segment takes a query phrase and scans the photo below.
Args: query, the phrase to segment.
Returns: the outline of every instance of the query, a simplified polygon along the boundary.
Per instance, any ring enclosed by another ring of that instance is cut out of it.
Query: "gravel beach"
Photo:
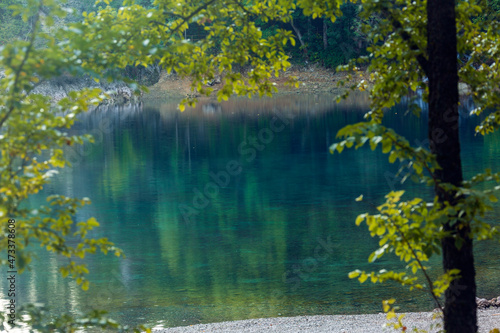
[[[360,332],[367,333],[396,332],[391,328],[384,328],[383,325],[387,322],[385,314],[368,314],[364,315],[342,315],[320,316],[309,316],[274,318],[267,318],[205,324],[153,330],[156,333],[162,333],[221,332],[241,333],[264,332],[276,332],[291,333],[298,332],[303,333],[307,332],[314,333],[341,333]],[[437,332],[441,329],[434,326],[442,321],[439,319],[433,320],[433,313],[425,312],[420,313],[407,313],[403,321],[407,328],[407,332],[411,332],[413,328],[424,329],[430,332]],[[500,308],[491,308],[478,311],[479,327],[479,333],[487,333],[494,328],[500,328]],[[431,324],[435,327],[431,331]]]

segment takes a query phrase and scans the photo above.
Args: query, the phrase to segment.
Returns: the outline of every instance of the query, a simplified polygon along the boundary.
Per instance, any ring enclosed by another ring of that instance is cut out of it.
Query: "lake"
[[[350,280],[346,274],[355,269],[377,270],[403,267],[390,256],[370,265],[366,260],[379,241],[370,237],[366,226],[356,227],[354,221],[358,214],[373,210],[372,204],[379,204],[390,190],[403,188],[394,177],[399,165],[390,165],[383,153],[365,148],[332,155],[328,151],[338,130],[347,124],[361,121],[368,108],[366,95],[358,95],[338,105],[330,96],[286,95],[271,99],[253,100],[235,98],[223,103],[205,102],[182,113],[176,110],[175,102],[153,100],[127,107],[104,107],[84,115],[72,133],[92,132],[97,143],[66,149],[73,168],[64,170],[44,191],[44,195],[53,193],[92,198],[92,205],[81,210],[75,218],[82,220],[94,216],[102,225],[93,234],[96,238],[105,236],[125,251],[126,259],[100,255],[88,256],[91,288],[85,293],[73,282],[60,276],[58,266],[64,260],[41,251],[32,271],[20,276],[18,302],[43,302],[56,311],[75,311],[93,308],[107,309],[114,319],[133,325],[142,323],[162,327],[261,317],[382,312],[381,300],[393,296],[405,312],[433,309],[431,298],[425,293],[410,293],[398,285],[389,283],[384,286]],[[500,136],[474,136],[473,130],[479,119],[463,115],[461,121],[464,172],[469,176],[487,167],[500,171]],[[497,297],[500,280],[499,250],[497,245],[484,243],[477,248],[478,296]],[[386,114],[386,124],[406,136],[414,144],[425,143],[427,130],[425,113],[420,119],[405,113],[406,105],[400,105]],[[431,190],[408,182],[404,187],[410,195],[431,197]],[[440,272],[440,258],[435,258],[432,274]],[[496,220],[498,209],[486,219]],[[353,200],[363,193],[363,203]],[[0,293],[5,294],[5,284],[1,284]]]

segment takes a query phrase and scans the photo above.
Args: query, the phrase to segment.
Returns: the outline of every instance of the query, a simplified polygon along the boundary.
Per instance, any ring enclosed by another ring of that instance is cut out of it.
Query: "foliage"
[[[27,4],[27,0],[3,0],[0,4],[0,45],[3,45],[18,38],[25,39],[31,30],[31,21],[24,22],[20,15],[12,16],[13,12],[11,6],[19,5],[23,6]],[[62,24],[66,25],[70,23],[78,22],[82,20],[84,12],[94,12],[103,8],[103,3],[97,5],[95,1],[57,0],[58,5],[66,10],[68,14],[63,17],[53,17],[57,20],[60,20]],[[149,9],[154,7],[152,0],[135,0],[135,3]],[[122,6],[123,0],[114,0],[109,4],[114,8],[118,8]],[[33,2],[28,4],[36,8],[36,4]],[[45,11],[43,15],[48,15]],[[50,28],[52,25],[48,24]]]
[[[497,21],[499,21],[498,20],[500,16],[500,1],[498,0],[485,0],[483,3],[483,11],[479,14],[475,20],[479,20],[486,24],[490,22]]]
[[[367,273],[356,270],[350,274],[350,278],[357,278],[362,282],[370,278],[372,282],[396,281],[413,289],[427,289],[435,300],[438,307],[442,308],[439,298],[455,279],[459,279],[463,272],[453,269],[445,271],[435,281],[431,280],[424,265],[432,255],[440,255],[443,239],[454,239],[455,249],[460,249],[467,238],[476,240],[499,239],[498,227],[484,222],[482,218],[497,199],[494,193],[498,188],[499,175],[487,170],[456,186],[443,182],[436,175],[441,166],[437,164],[435,155],[425,146],[413,147],[393,130],[383,127],[384,111],[392,107],[411,91],[421,90],[425,102],[429,100],[427,39],[426,2],[400,1],[395,3],[372,1],[366,1],[360,15],[368,20],[373,14],[380,14],[377,25],[363,27],[372,45],[368,49],[371,57],[361,57],[357,63],[369,63],[368,69],[375,84],[371,92],[371,109],[366,115],[367,121],[347,126],[337,134],[345,140],[331,146],[331,150],[340,152],[345,148],[358,147],[369,144],[372,149],[381,146],[382,152],[388,154],[391,164],[398,160],[404,165],[400,171],[403,183],[407,178],[434,188],[437,192],[446,194],[443,201],[438,196],[427,202],[420,197],[401,202],[402,192],[391,192],[386,197],[386,202],[376,207],[378,214],[361,214],[356,221],[358,225],[365,220],[372,236],[380,237],[379,248],[370,256],[369,261],[376,260],[386,253],[394,253],[407,264],[404,272],[384,271]],[[471,87],[472,95],[476,108],[471,114],[489,113],[478,127],[475,131],[483,135],[492,132],[499,127],[500,97],[500,72],[495,60],[499,58],[500,27],[497,21],[485,26],[475,19],[484,9],[473,1],[459,1],[456,6],[458,33],[458,53],[468,56],[458,72],[460,79]],[[431,133],[429,140],[444,140],[441,132]],[[418,117],[422,111],[414,104],[409,111]],[[366,81],[350,88],[366,89]],[[343,69],[356,69],[355,61]],[[455,230],[471,230],[465,236]],[[422,274],[425,280],[421,283]],[[481,189],[476,188],[481,183]],[[405,172],[405,168],[412,172]]]
[[[258,16],[264,21],[280,19],[289,21],[294,5],[290,3],[285,8],[272,3],[268,4],[260,3],[246,6],[241,3],[232,1],[209,1],[205,3],[182,1],[177,3],[157,2],[158,9],[149,10],[136,4],[116,10],[109,7],[97,13],[90,13],[86,16],[85,21],[72,30],[73,34],[69,38],[83,53],[90,48],[101,49],[106,53],[93,54],[95,58],[84,60],[83,67],[89,63],[98,64],[98,71],[112,64],[122,68],[131,64],[147,66],[155,63],[169,71],[174,71],[181,75],[191,75],[194,79],[192,87],[202,94],[210,94],[213,89],[202,85],[213,80],[217,74],[225,73],[224,87],[217,92],[218,100],[227,99],[234,93],[246,96],[271,94],[276,88],[271,79],[271,73],[277,76],[290,65],[284,50],[285,44],[295,42],[291,33],[282,29],[277,29],[275,34],[264,39],[261,29],[257,27],[252,18]],[[185,40],[184,33],[191,23],[204,27],[207,35],[204,39],[196,41]],[[250,66],[248,77],[243,77],[241,73],[233,71],[234,66]],[[215,46],[219,51],[215,56],[211,51]],[[107,34],[101,33],[106,29]]]
[[[247,82],[237,73],[230,73],[226,78],[226,88],[218,96],[226,99],[234,92],[251,95],[255,93],[263,94],[275,91],[269,72],[277,73],[289,65],[282,46],[293,39],[287,31],[279,30],[266,41],[261,38],[262,33],[251,20],[241,13],[240,4],[230,2],[198,8],[198,3],[185,3],[183,7],[170,3],[156,4],[159,8],[152,10],[137,5],[116,9],[110,6],[97,13],[84,13],[85,22],[69,24],[59,29],[52,29],[56,19],[64,17],[65,13],[56,0],[29,0],[27,6],[19,5],[12,7],[13,15],[20,15],[25,22],[31,21],[33,30],[28,41],[16,40],[0,48],[0,63],[5,72],[1,81],[0,108],[1,185],[0,194],[0,214],[5,220],[16,216],[16,268],[21,272],[28,266],[32,257],[29,244],[38,244],[48,251],[69,258],[68,263],[59,269],[63,276],[71,275],[84,290],[90,286],[85,277],[89,270],[81,259],[98,251],[122,255],[121,251],[105,238],[95,239],[88,235],[99,223],[93,218],[78,223],[73,220],[78,208],[89,203],[89,199],[78,199],[57,195],[47,198],[49,204],[34,208],[24,203],[31,196],[38,193],[62,167],[70,165],[64,156],[64,147],[93,140],[88,136],[71,136],[65,132],[73,125],[77,115],[98,104],[104,97],[98,89],[70,92],[68,97],[54,104],[47,97],[31,93],[44,80],[64,75],[92,74],[96,79],[116,79],[121,77],[107,68],[125,68],[130,65],[150,65],[156,63],[182,74],[195,73],[197,86],[201,86],[201,81],[212,78],[217,70],[231,71],[233,64],[250,63],[254,68]],[[70,330],[83,324],[82,319],[64,316],[46,326],[36,310],[32,309],[30,325],[43,327],[62,326]],[[207,37],[202,43],[190,44],[184,40],[183,33],[191,20],[207,28]],[[287,14],[288,10],[257,5],[251,14],[276,17]],[[218,56],[208,58],[208,52],[219,40],[223,40]],[[6,249],[9,232],[5,231],[0,237],[2,250]],[[108,324],[100,312],[91,314],[91,324],[97,318]],[[237,50],[246,50],[243,55]]]
[[[77,92],[70,92],[68,97],[53,104],[48,97],[31,93],[33,89],[43,81],[65,73],[74,74],[81,72],[81,60],[69,54],[63,43],[58,43],[53,36],[41,31],[40,15],[42,7],[45,14],[49,11],[53,16],[64,16],[63,12],[55,1],[49,0],[38,1],[30,0],[27,7],[20,4],[11,7],[14,15],[20,15],[25,22],[31,20],[33,28],[28,41],[17,40],[0,47],[0,66],[5,70],[0,81],[0,147],[1,151],[0,166],[0,216],[5,223],[0,236],[0,251],[7,252],[8,240],[15,242],[15,251],[9,245],[9,254],[15,253],[14,259],[6,260],[8,255],[3,255],[1,263],[21,273],[28,267],[33,255],[30,249],[31,244],[39,245],[48,251],[69,259],[59,269],[63,277],[70,275],[84,291],[90,287],[86,276],[88,269],[83,259],[89,254],[110,252],[122,257],[122,251],[114,246],[107,238],[92,238],[90,234],[100,224],[93,218],[78,222],[74,221],[74,215],[79,208],[91,202],[86,198],[80,199],[57,195],[47,197],[47,204],[36,208],[27,204],[27,199],[36,194],[57,174],[57,169],[69,165],[64,155],[64,147],[81,144],[92,139],[89,135],[71,136],[66,132],[74,123],[78,114],[98,104],[104,97],[98,89],[88,89]],[[116,325],[104,317],[102,312],[95,312],[86,317],[78,318],[71,324],[72,318],[66,316],[45,327],[45,332],[58,325],[65,327],[64,331],[74,331],[75,326]],[[42,313],[29,305],[27,309],[32,316],[27,322],[41,329],[40,323],[35,324]],[[15,218],[15,234],[6,225],[6,221]],[[35,38],[44,40],[43,48],[35,48]],[[50,26],[53,20],[45,17],[45,25]]]
[[[1,107],[0,128],[2,132],[0,144],[2,155],[0,163],[2,177],[0,195],[1,202],[0,213],[3,218],[19,217],[17,224],[17,235],[22,241],[16,242],[16,254],[18,258],[18,270],[23,271],[31,256],[27,248],[30,242],[36,240],[49,251],[71,258],[84,258],[87,253],[94,253],[98,249],[104,253],[111,251],[121,256],[120,250],[114,248],[107,239],[89,239],[86,234],[99,224],[93,219],[80,222],[73,228],[73,216],[78,208],[91,202],[87,199],[76,199],[58,195],[47,198],[48,204],[35,209],[22,204],[29,196],[38,193],[57,172],[57,168],[67,165],[63,152],[65,146],[83,143],[89,136],[70,136],[64,131],[73,125],[76,115],[102,100],[98,90],[86,90],[79,92],[73,92],[53,106],[48,97],[29,93],[43,80],[58,75],[64,71],[75,71],[71,68],[76,65],[67,58],[61,57],[59,46],[53,43],[53,38],[39,32],[39,36],[47,39],[49,47],[35,50],[33,45],[37,30],[28,41],[18,41],[10,43],[0,50],[0,60],[5,70],[5,76],[1,81],[0,103]],[[84,265],[71,261],[68,265],[61,268],[62,275],[72,275],[84,289],[88,288],[88,283],[83,276],[88,272]],[[6,248],[6,234],[2,234],[1,249]],[[57,9],[53,9],[55,14],[61,14]],[[73,238],[73,242],[69,242],[68,237]],[[19,11],[27,11],[18,7]],[[39,28],[38,22],[35,29]]]
[[[20,0],[5,0],[0,3],[0,46],[4,45],[9,42],[16,38],[24,37],[27,33],[29,28],[27,23],[23,21],[19,15],[15,16],[12,15],[12,11],[9,7],[20,3]]]
[[[131,328],[127,326],[123,326],[114,320],[108,317],[106,311],[98,310],[93,310],[85,314],[79,314],[76,316],[69,314],[64,314],[56,318],[52,318],[47,308],[45,308],[42,304],[28,304],[20,308],[19,311],[23,316],[19,322],[21,326],[28,327],[32,332],[49,333],[60,332],[69,333],[78,332],[83,329],[92,328],[111,330],[119,332],[132,332],[136,333],[145,332],[151,332],[151,329],[141,325],[135,328]],[[0,325],[4,319],[0,317]]]

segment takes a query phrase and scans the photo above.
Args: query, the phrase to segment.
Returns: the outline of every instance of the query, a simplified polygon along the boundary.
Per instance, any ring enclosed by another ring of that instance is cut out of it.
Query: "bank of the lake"
[[[211,82],[211,87],[214,91],[210,97],[201,96],[191,89],[192,80],[188,77],[181,77],[175,74],[162,71],[142,70],[143,74],[138,82],[146,85],[148,90],[139,94],[129,85],[121,81],[108,83],[104,81],[97,82],[88,76],[82,77],[63,76],[40,83],[35,89],[34,93],[50,96],[56,101],[68,96],[69,91],[76,91],[86,88],[99,88],[108,94],[104,104],[112,104],[119,105],[138,102],[144,99],[171,99],[178,102],[183,98],[189,96],[196,97],[202,100],[208,99],[216,101],[216,94],[223,86],[223,77],[218,77]],[[280,73],[280,77],[272,78],[278,90],[274,95],[303,94],[329,94],[333,97],[341,95],[348,90],[350,86],[356,85],[363,81],[366,89],[370,90],[374,83],[368,71],[364,70],[355,73],[341,72],[316,65],[300,66],[295,65],[286,71]],[[459,93],[463,96],[469,94],[470,90],[466,84],[459,83]],[[299,87],[287,85],[288,79],[294,76],[299,82]],[[0,69],[0,79],[4,77],[4,73]]]
[[[154,333],[185,333],[206,332],[229,333],[258,333],[262,332],[289,333],[299,332],[304,333],[345,333],[358,332],[369,333],[396,332],[392,327],[384,327],[388,322],[384,313],[377,314],[351,315],[311,316],[288,317],[278,318],[266,318],[237,321],[195,325],[171,328],[158,328],[154,329]],[[442,331],[442,321],[436,312],[416,312],[414,313],[406,313],[402,323],[407,326],[407,332],[413,332],[414,328],[432,333]],[[500,327],[500,309],[496,308],[491,308],[478,311],[479,333],[489,333],[492,329]],[[396,322],[394,319],[389,322]]]
[[[349,73],[344,72],[340,72],[315,65],[308,66],[293,66],[285,72],[281,72],[279,77],[272,79],[278,89],[276,95],[291,94],[326,94],[339,95],[346,91],[348,86],[357,83],[364,79],[367,83],[369,88],[373,85],[369,73],[365,71],[361,71],[356,75],[351,74],[352,78],[349,80]],[[145,95],[150,98],[176,98],[190,96],[198,96],[198,94],[190,89],[192,80],[188,77],[180,77],[175,74],[169,74],[165,71],[163,71],[158,82],[149,88],[149,93]],[[217,77],[211,84],[211,88],[214,89],[212,96],[215,100],[216,93],[223,87],[223,78]],[[296,77],[299,81],[299,88],[285,84],[290,77]],[[345,86],[340,85],[341,80],[345,82]]]
[[[310,65],[308,66],[293,66],[285,72],[281,72],[279,77],[272,79],[278,90],[274,95],[305,94],[329,94],[333,97],[338,96],[349,90],[351,86],[356,85],[362,82],[368,92],[373,86],[374,82],[369,72],[365,69],[355,73],[351,72],[341,72],[316,65]],[[180,77],[175,74],[169,74],[163,70],[157,83],[149,87],[149,92],[145,94],[145,98],[167,98],[179,100],[187,96],[201,97],[198,93],[192,91],[191,86],[192,80],[188,77]],[[211,82],[211,88],[214,90],[209,99],[216,100],[216,94],[223,86],[223,78],[218,77]],[[469,87],[464,83],[459,83],[459,92],[461,96],[469,95],[470,91]],[[290,77],[295,77],[299,82],[299,87],[291,86],[286,84]]]

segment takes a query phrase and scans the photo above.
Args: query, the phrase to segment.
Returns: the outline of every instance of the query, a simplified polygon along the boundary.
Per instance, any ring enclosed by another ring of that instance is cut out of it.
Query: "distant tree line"
[[[361,22],[358,16],[358,5],[349,3],[343,6],[343,16],[332,22],[326,19],[306,17],[301,11],[297,11],[292,24],[285,24],[281,22],[269,22],[265,23],[256,16],[255,21],[261,27],[264,37],[272,34],[277,28],[285,28],[293,31],[298,41],[295,46],[288,46],[287,50],[293,62],[298,64],[315,63],[334,68],[339,65],[346,64],[349,60],[358,56],[365,52],[364,34],[360,30]],[[24,0],[3,0],[0,4],[0,46],[14,39],[25,39],[30,31],[30,23],[23,21],[20,15],[14,16],[9,7],[14,4],[26,2]],[[82,13],[96,11],[100,5],[95,5],[94,1],[81,1],[69,0],[66,5],[75,11],[66,18],[66,22],[74,22],[82,18]],[[205,37],[205,31],[202,26],[193,23],[186,32],[186,38],[195,41]],[[135,0],[134,3],[147,8],[154,8],[154,0]],[[123,0],[112,0],[109,5],[118,9],[123,4]],[[216,47],[213,52],[217,52]]]
[[[12,11],[8,7],[18,2],[18,0],[2,0],[0,3],[0,46],[4,45],[10,41],[17,38],[24,38],[29,32],[29,26],[27,23],[23,22],[20,16],[12,16]]]
[[[14,13],[10,7],[13,5],[22,4],[26,6],[30,6],[27,0],[0,0],[0,45],[4,45],[10,41],[17,39],[26,39],[31,30],[32,18],[28,18],[25,23],[20,15],[13,15]],[[66,22],[74,22],[80,20],[83,12],[93,12],[106,5],[103,1],[100,5],[96,5],[95,1],[67,0],[64,5],[65,7],[73,9],[73,13],[64,18]],[[135,0],[134,3],[148,8],[154,8],[153,4],[154,0]],[[124,0],[114,0],[109,3],[113,8],[118,8],[122,6]],[[37,10],[33,7],[33,11]]]
[[[273,34],[277,28],[292,30],[298,42],[295,46],[288,45],[286,49],[290,56],[293,63],[301,65],[317,63],[328,68],[335,68],[339,65],[347,64],[350,59],[354,59],[366,53],[366,31],[362,30],[363,19],[359,15],[359,5],[351,2],[342,5],[342,16],[337,18],[335,22],[322,18],[313,18],[305,15],[300,11],[296,11],[293,21],[289,23],[277,22],[266,22],[255,16],[255,21],[262,30],[264,37]],[[0,4],[0,46],[14,39],[25,39],[30,31],[30,21],[24,22],[20,15],[14,16],[9,6],[27,1],[25,0],[2,0]],[[75,11],[66,18],[66,22],[75,22],[82,18],[82,12],[92,12],[98,10],[100,6],[107,6],[104,2],[96,5],[93,1],[87,1],[69,0],[66,5]],[[487,8],[477,20],[483,20],[500,19],[500,0],[486,0]],[[190,25],[189,29],[185,32],[186,38],[194,42],[205,37],[205,31],[203,27],[195,23]],[[154,9],[154,0],[136,0],[127,2]],[[118,8],[123,5],[123,0],[114,0],[109,3],[113,8]],[[133,75],[137,70],[127,69]],[[371,18],[376,21],[377,17]],[[216,47],[213,52],[217,52]]]

